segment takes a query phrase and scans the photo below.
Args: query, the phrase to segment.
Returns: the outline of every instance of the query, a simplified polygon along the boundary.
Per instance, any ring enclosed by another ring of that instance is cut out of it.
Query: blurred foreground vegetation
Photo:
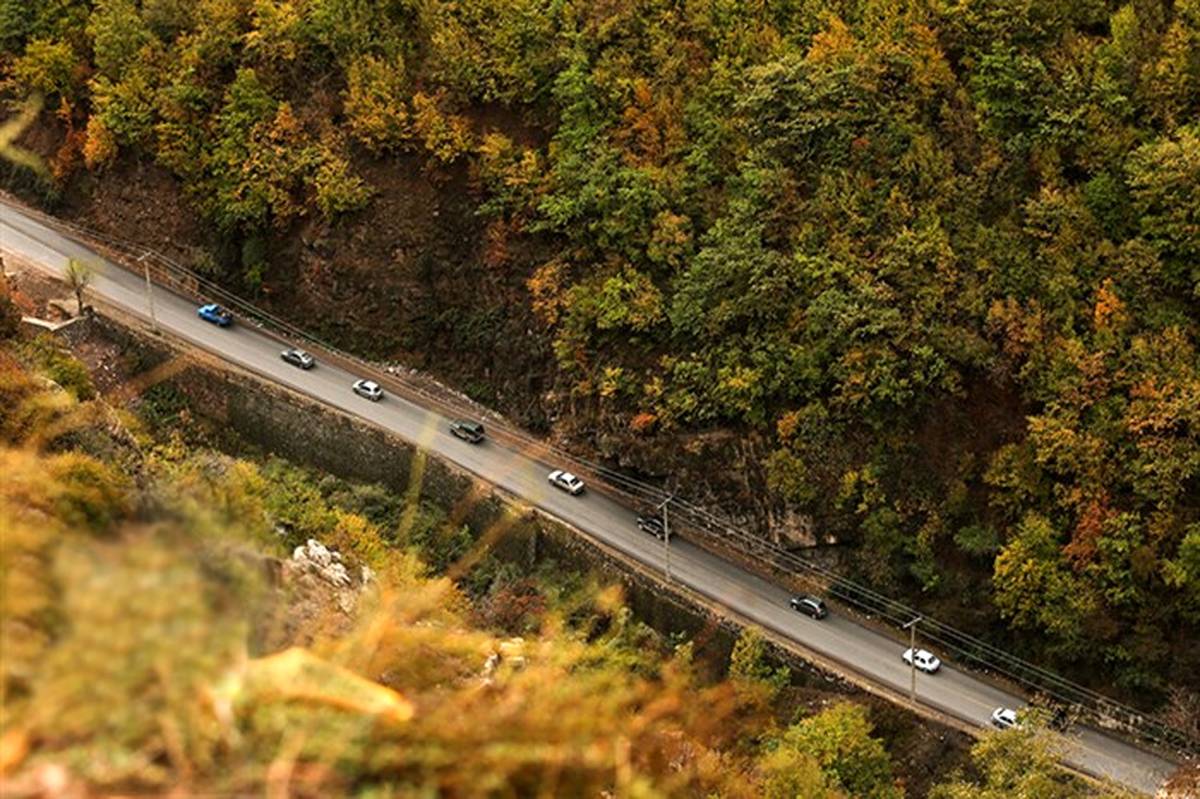
[[[137,404],[140,416],[99,396],[84,366],[49,338],[0,349],[0,631],[2,637],[0,768],[7,796],[103,795],[112,792],[314,796],[547,796],[900,797],[906,794],[886,742],[874,736],[866,707],[845,700],[780,718],[778,699],[789,683],[788,671],[769,661],[762,639],[750,631],[738,639],[725,678],[714,678],[694,662],[692,642],[669,643],[631,617],[618,592],[580,574],[520,574],[480,552],[454,582],[438,572],[463,560],[477,543],[439,509],[311,473],[276,459],[248,460],[218,453],[188,439],[186,413],[168,385],[155,386]],[[934,790],[940,797],[1083,797],[1083,788],[1059,775],[1040,732],[996,735],[978,747],[972,767]],[[326,582],[288,559],[291,546],[313,537],[342,553],[350,579],[342,585]]]

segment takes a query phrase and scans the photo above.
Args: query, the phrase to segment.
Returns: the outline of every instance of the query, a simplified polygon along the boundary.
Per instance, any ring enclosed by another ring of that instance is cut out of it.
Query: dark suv
[[[790,605],[793,609],[810,617],[817,620],[825,618],[828,614],[828,610],[826,604],[819,598],[807,595],[791,597]]]
[[[643,515],[637,517],[636,525],[643,532],[647,533],[661,540],[666,533],[666,527],[661,517],[655,516]]]
[[[481,443],[486,435],[483,426],[476,422],[464,420],[455,420],[450,423],[450,430],[452,434],[462,439],[471,443]]]

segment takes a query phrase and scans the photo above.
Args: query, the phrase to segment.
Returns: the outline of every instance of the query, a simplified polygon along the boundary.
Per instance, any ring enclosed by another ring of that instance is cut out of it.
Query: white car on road
[[[910,648],[903,653],[903,660],[917,669],[930,674],[937,672],[940,668],[942,662],[935,656],[926,650],[922,649],[914,650]]]
[[[554,470],[549,474],[548,479],[550,484],[573,495],[579,495],[584,491],[585,487],[583,481],[578,477],[569,472],[562,470]]]
[[[1020,726],[1018,720],[1017,711],[1006,707],[998,707],[991,713],[991,720],[993,725],[1000,729],[1008,729]]]
[[[372,401],[380,401],[383,397],[383,391],[379,385],[373,381],[361,379],[353,383],[353,390],[356,394]]]

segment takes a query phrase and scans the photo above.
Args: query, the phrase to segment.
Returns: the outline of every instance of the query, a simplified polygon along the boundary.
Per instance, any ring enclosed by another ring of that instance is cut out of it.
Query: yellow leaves
[[[625,381],[624,368],[617,366],[605,366],[602,371],[599,381],[598,392],[599,396],[606,399],[610,399],[618,395]]]
[[[1185,116],[1200,83],[1197,78],[1195,54],[1200,44],[1200,31],[1180,15],[1170,25],[1162,39],[1159,58],[1146,71],[1146,92],[1158,117],[1165,123],[1165,127],[1173,128],[1179,120],[1186,121]]]
[[[40,107],[43,95],[71,96],[75,94],[81,81],[80,60],[69,43],[48,38],[35,38],[27,44],[23,55],[12,63],[11,74],[17,86],[30,96],[30,100]]]
[[[303,133],[303,128],[294,112],[290,103],[284,102],[279,104],[275,117],[268,130],[266,143],[280,156],[285,155],[289,146],[299,139]]]
[[[955,84],[956,76],[941,50],[936,31],[927,25],[914,23],[909,26],[909,47],[916,59],[912,73],[912,84],[925,99],[932,99],[938,92],[950,90]]]
[[[626,329],[638,332],[648,331],[663,320],[665,314],[663,294],[646,274],[628,265],[620,266],[613,264],[613,271],[593,277],[574,286],[566,292],[564,303],[569,331],[575,335],[592,328],[600,331]]]
[[[722,389],[738,394],[742,394],[755,388],[759,382],[761,375],[760,370],[744,367],[737,367],[719,370],[719,384]]]
[[[780,441],[785,443],[791,441],[801,420],[801,414],[797,411],[791,411],[783,414],[778,420],[776,424],[776,430],[777,436]]]
[[[492,177],[501,172],[506,164],[514,160],[516,156],[516,145],[510,138],[499,132],[489,131],[483,135],[477,147],[477,152],[480,157],[480,167],[485,177]]]
[[[813,36],[812,43],[805,57],[808,62],[813,64],[854,61],[858,59],[859,42],[846,24],[834,14],[828,14],[825,20],[825,28]]]
[[[559,259],[554,259],[544,264],[532,273],[526,282],[526,286],[531,295],[531,303],[534,314],[547,326],[552,326],[557,322],[564,303],[564,296],[567,266],[565,262]]]
[[[622,112],[622,125],[614,133],[614,138],[622,147],[626,160],[631,166],[662,167],[685,143],[686,135],[682,127],[682,100],[678,92],[662,89],[656,92],[645,78],[638,77],[633,80],[633,96],[631,104]]]
[[[300,647],[293,647],[274,655],[249,660],[239,682],[232,690],[235,701],[256,704],[275,701],[292,702],[328,707],[356,715],[371,716],[392,724],[399,724],[409,721],[415,713],[414,705],[399,693],[323,659]]]
[[[656,401],[662,398],[666,391],[665,382],[660,374],[654,374],[643,384],[642,391],[644,396],[647,400]],[[664,369],[670,369],[669,365],[664,363]]]
[[[398,55],[383,57],[367,54],[352,62],[347,70],[347,87],[344,97],[344,107],[352,134],[376,155],[400,149],[411,136],[410,119],[406,102],[407,82],[404,62]]]
[[[668,210],[664,210],[655,217],[653,232],[646,253],[652,260],[677,268],[683,265],[692,242],[691,221],[687,216],[677,215]]]
[[[340,214],[360,209],[366,205],[373,192],[363,179],[354,173],[347,158],[340,151],[340,144],[336,140],[322,144],[319,158],[320,162],[310,180],[315,193],[315,198],[317,205],[325,216],[331,219]]]
[[[336,513],[336,523],[327,540],[332,547],[352,554],[358,559],[374,568],[379,568],[389,553],[378,527],[360,515],[339,510]]]
[[[1093,313],[1093,323],[1097,331],[1122,327],[1128,320],[1124,304],[1114,291],[1112,278],[1107,278],[1097,290]]]
[[[60,529],[70,528],[82,534],[106,533],[115,521],[127,515],[131,509],[128,479],[112,468],[86,455],[72,452],[54,455],[40,455],[30,450],[0,450],[0,472],[6,476],[0,483],[0,501],[6,517],[14,521],[22,519]]]
[[[100,115],[93,114],[88,120],[86,130],[86,137],[83,147],[84,160],[87,167],[94,170],[111,162],[116,156],[118,148],[115,137]]]
[[[1002,348],[1007,356],[1014,359],[1022,358],[1035,349],[1043,345],[1046,337],[1046,324],[1045,315],[1035,299],[1026,308],[1011,296],[1006,298],[994,300],[988,311],[987,327],[994,334],[999,334]]]
[[[477,159],[473,165],[480,182],[491,198],[485,205],[489,213],[503,212],[512,221],[515,230],[519,230],[524,219],[534,212],[537,196],[541,187],[544,165],[536,150],[518,145],[505,135],[497,132],[486,133],[476,148]]]
[[[418,91],[412,98],[413,111],[412,122],[413,132],[422,142],[426,150],[435,158],[443,164],[449,164],[471,151],[473,143],[473,136],[468,121],[463,117],[443,110],[446,101],[444,95],[430,96]]]
[[[304,21],[301,12],[294,3],[287,0],[256,0],[253,9],[253,29],[246,33],[244,40],[247,51],[268,62],[276,61],[284,63],[294,62],[300,54],[301,27]]]

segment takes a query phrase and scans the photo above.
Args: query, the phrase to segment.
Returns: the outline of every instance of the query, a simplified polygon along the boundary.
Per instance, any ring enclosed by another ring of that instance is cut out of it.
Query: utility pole
[[[136,260],[142,265],[144,271],[146,299],[154,333],[160,333],[157,321],[154,303],[151,277],[150,274],[149,264],[146,260],[151,252],[146,252]]]
[[[917,624],[924,618],[919,616],[902,626],[910,631],[910,646],[909,650],[910,658],[910,692],[909,694],[910,702],[915,705],[916,701],[916,682],[917,678],[916,673],[916,646],[915,648]]]
[[[658,506],[663,522],[664,564],[666,581],[671,582],[670,551],[670,535],[668,513],[668,508],[669,502],[674,498],[674,491]]]

